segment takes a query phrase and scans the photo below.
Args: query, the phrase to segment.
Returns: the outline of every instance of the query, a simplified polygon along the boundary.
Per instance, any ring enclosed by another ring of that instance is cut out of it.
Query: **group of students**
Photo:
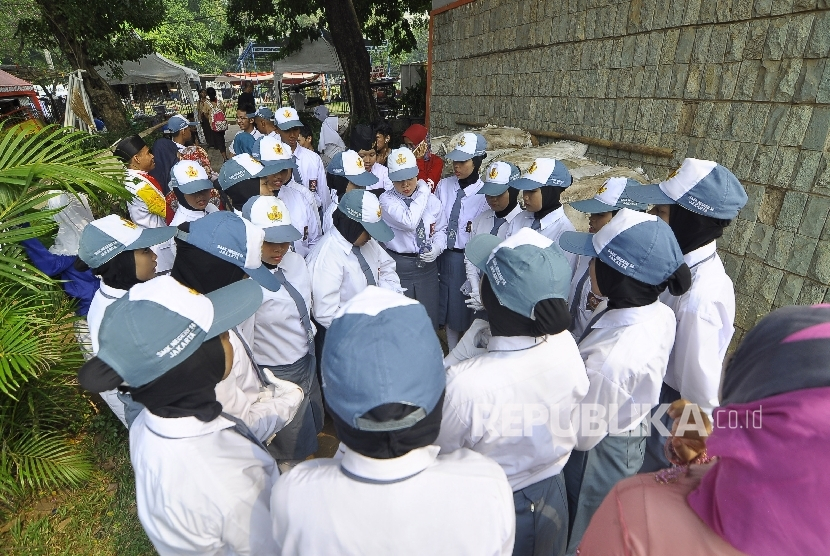
[[[716,251],[716,240],[748,199],[735,175],[715,162],[687,158],[667,180],[650,186],[625,178],[609,178],[592,198],[571,205],[591,216],[589,233],[576,233],[559,200],[573,179],[562,161],[539,157],[526,171],[497,160],[480,173],[487,146],[481,135],[465,132],[448,156],[454,175],[429,183],[428,136],[410,128],[405,135],[415,148],[390,149],[382,167],[371,144],[336,153],[314,183],[303,181],[304,155],[296,144],[297,113],[282,107],[268,126],[266,108],[252,118],[263,134],[218,171],[219,207],[213,208],[204,192],[217,187],[198,164],[186,159],[173,165],[169,185],[180,202],[171,216],[158,183],[148,177],[154,157],[139,137],[125,138],[114,149],[127,166],[131,221],[112,215],[87,223],[80,236],[77,269],[101,278],[87,315],[94,357],[78,372],[81,386],[100,393],[129,429],[139,519],[159,554],[658,554],[669,550],[684,554],[770,554],[829,546],[820,511],[802,518],[817,525],[814,534],[794,540],[783,527],[796,521],[783,512],[753,511],[755,523],[722,514],[752,493],[724,501],[718,494],[724,480],[747,487],[741,466],[750,465],[756,479],[771,469],[749,457],[752,441],[716,427],[710,443],[725,460],[712,462],[699,438],[661,437],[649,423],[659,404],[673,402],[672,418],[686,399],[718,422],[721,367],[733,332],[734,292]],[[827,345],[827,309],[784,309],[761,322],[730,361],[723,381],[722,402],[754,409],[759,400],[782,394],[777,414],[770,417],[777,433],[793,422],[789,404],[815,403],[821,416],[829,406],[823,398],[782,395],[795,389],[830,387],[830,374],[794,342]],[[677,546],[653,531],[672,524],[658,506],[645,505],[638,489],[672,507],[686,544]],[[325,414],[331,418],[341,445],[335,458],[303,461],[316,452]],[[778,349],[804,359],[792,382],[775,375]],[[661,491],[631,475],[676,465]],[[801,429],[786,440],[793,452],[804,454],[811,435]],[[451,351],[445,358],[435,330],[444,327]],[[770,501],[784,498],[777,483],[765,490]],[[827,481],[797,464],[810,480]],[[610,426],[596,429],[592,414]]]

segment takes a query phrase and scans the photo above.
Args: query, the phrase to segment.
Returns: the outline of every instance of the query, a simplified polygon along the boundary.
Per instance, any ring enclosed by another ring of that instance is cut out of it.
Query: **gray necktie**
[[[589,275],[590,264],[578,281],[570,309],[571,319],[571,325],[568,330],[573,331],[576,325],[578,312],[582,301],[581,291]]]
[[[299,162],[295,154],[293,157],[295,163],[295,167],[293,170],[292,175],[295,182],[299,185],[303,185],[302,179],[301,175],[299,171]]]
[[[533,222],[531,226],[531,229],[536,231],[540,231],[541,227],[541,223],[539,218],[534,218]]]
[[[225,412],[221,412],[221,416],[236,424],[233,428],[235,432],[236,432],[264,450],[268,451],[267,449],[260,439],[256,436],[242,420]]]
[[[367,280],[367,284],[372,286],[377,285],[371,269],[366,259],[360,250],[359,246],[353,246],[352,251],[358,259],[360,267],[364,274]]]
[[[423,247],[426,240],[426,236],[424,222],[423,224],[423,217],[419,222],[416,228],[416,242],[419,250]],[[409,208],[414,199],[410,197],[404,197],[403,201]]]
[[[458,229],[461,204],[461,200],[465,195],[463,187],[458,189],[456,198],[451,211],[448,228],[448,243],[447,248],[452,250],[455,246],[459,229]]]
[[[299,312],[302,323],[307,333],[309,345],[314,341],[314,335],[309,314],[305,300],[298,290],[286,280],[282,269],[276,268],[274,274],[282,286],[285,287],[295,304]]]
[[[505,223],[506,219],[505,218],[495,217],[494,215],[494,224],[491,230],[490,234],[494,236],[498,236],[498,231],[502,224]]]
[[[595,324],[601,317],[604,313],[608,311],[608,308],[605,308],[593,317],[586,327],[582,334],[577,342],[577,345],[581,344],[582,341],[593,331],[593,327]]]

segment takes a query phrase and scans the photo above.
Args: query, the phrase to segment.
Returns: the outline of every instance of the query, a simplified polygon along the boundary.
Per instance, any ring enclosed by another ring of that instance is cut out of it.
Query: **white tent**
[[[110,85],[141,84],[167,82],[182,82],[190,80],[199,81],[199,75],[197,71],[178,64],[156,53],[152,53],[143,57],[136,61],[126,61],[121,64],[123,77],[115,77],[108,67],[99,67],[95,69]]]
[[[334,47],[323,37],[313,41],[307,40],[303,42],[303,46],[301,50],[283,59],[273,62],[273,68],[275,80],[285,73],[343,73]]]

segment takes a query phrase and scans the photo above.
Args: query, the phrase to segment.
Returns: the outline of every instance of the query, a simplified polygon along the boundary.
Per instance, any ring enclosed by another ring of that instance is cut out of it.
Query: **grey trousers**
[[[574,554],[593,516],[606,496],[618,481],[636,474],[642,465],[648,429],[648,423],[642,422],[638,427],[627,433],[613,436],[607,436],[589,451],[574,450],[563,471],[567,490],[569,512],[571,519],[571,530],[568,543],[568,555]]]
[[[651,434],[647,440],[643,465],[642,465],[638,473],[649,473],[658,471],[667,468],[671,466],[670,462],[666,459],[665,454],[664,447],[668,437],[661,436],[660,433],[656,427],[651,427]],[[663,382],[659,400],[659,404],[670,404],[679,399],[681,394],[676,390],[664,383]],[[673,419],[665,412],[660,420],[670,432],[673,424]],[[657,407],[652,409],[652,415],[657,411]]]
[[[422,267],[417,266],[418,257],[410,257],[391,251],[387,251],[396,263],[396,271],[400,279],[401,286],[406,289],[404,295],[421,303],[425,308],[434,328],[438,329],[439,297],[439,283],[437,262],[427,263]]]
[[[535,483],[513,493],[516,516],[516,532],[513,556],[563,556],[566,550],[568,526],[568,510],[563,475],[560,473],[554,476]]]

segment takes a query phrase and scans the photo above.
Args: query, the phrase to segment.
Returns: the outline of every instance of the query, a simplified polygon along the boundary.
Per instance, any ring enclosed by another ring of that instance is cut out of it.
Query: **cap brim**
[[[456,148],[445,156],[445,158],[451,161],[457,162],[461,162],[469,160],[474,157],[474,153],[468,153],[460,150]]]
[[[589,199],[587,200],[577,201],[569,203],[572,208],[580,212],[590,214],[596,214],[618,210],[618,207],[606,204],[596,199]]]
[[[83,365],[78,372],[78,381],[81,387],[91,392],[99,393],[114,389],[124,382],[123,378],[108,364],[99,358],[94,357]]]
[[[676,202],[665,194],[657,184],[644,185],[632,188],[624,193],[633,201],[652,205],[659,205],[676,204]]]
[[[558,243],[562,250],[572,253],[592,257],[598,257],[592,242],[594,234],[579,232],[565,231],[560,237]]]
[[[503,240],[499,237],[488,234],[479,234],[468,241],[465,250],[465,255],[469,261],[482,271],[485,271],[485,266],[493,251]]]
[[[298,120],[292,120],[282,123],[277,123],[277,127],[282,131],[286,131],[290,130],[294,128],[301,127],[305,124]]]
[[[176,186],[178,190],[185,194],[191,194],[214,188],[214,183],[207,179],[198,179],[200,180],[195,180],[186,184],[179,184]]]
[[[394,233],[390,227],[382,220],[374,223],[361,222],[362,225],[370,235],[373,238],[378,241],[383,242],[389,241],[394,237]]]
[[[261,265],[255,269],[243,268],[243,269],[249,276],[263,287],[271,291],[278,291],[281,287],[279,282],[270,270],[263,265]]]
[[[256,113],[246,113],[246,118],[251,119],[252,119],[258,116],[257,115]]]
[[[344,175],[351,183],[363,187],[368,187],[376,184],[379,180],[375,175],[369,172],[364,172],[359,174],[353,175]]]
[[[212,338],[240,324],[256,312],[262,304],[262,291],[259,284],[250,280],[241,280],[207,294],[214,308],[214,318],[211,327],[206,334],[206,339]],[[265,267],[259,267],[266,270]]]
[[[291,225],[264,227],[263,229],[265,233],[264,241],[272,243],[283,243],[296,241],[302,237],[302,233],[293,226]]]
[[[278,161],[262,161],[263,167],[256,177],[266,177],[280,172],[287,169],[296,169],[296,164],[293,159]]]
[[[177,228],[173,226],[163,226],[165,227],[143,229],[139,237],[131,244],[126,246],[126,250],[133,250],[146,248],[161,244],[169,240],[175,236]]]
[[[542,187],[547,185],[534,180],[527,178],[522,177],[514,181],[509,184],[516,189],[521,190],[533,190]]]
[[[487,182],[485,181],[482,186],[476,194],[481,194],[493,196],[497,196],[501,195],[508,190],[508,188],[513,184],[499,184],[492,182]]]
[[[391,172],[389,172],[389,179],[392,181],[400,181],[407,180],[412,178],[417,177],[419,171],[417,167],[407,168]]]

